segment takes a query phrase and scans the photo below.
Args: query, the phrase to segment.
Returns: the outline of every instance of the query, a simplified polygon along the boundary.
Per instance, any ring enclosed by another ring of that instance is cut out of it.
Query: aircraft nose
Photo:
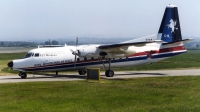
[[[9,68],[10,66],[12,69],[13,65],[13,61],[11,61],[7,64]]]

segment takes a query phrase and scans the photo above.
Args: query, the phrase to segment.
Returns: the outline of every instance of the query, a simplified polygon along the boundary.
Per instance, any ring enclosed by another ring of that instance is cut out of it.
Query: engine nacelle
[[[84,46],[80,46],[78,49],[78,56],[83,57],[99,57],[99,51],[101,50],[98,49],[98,45],[82,45]]]

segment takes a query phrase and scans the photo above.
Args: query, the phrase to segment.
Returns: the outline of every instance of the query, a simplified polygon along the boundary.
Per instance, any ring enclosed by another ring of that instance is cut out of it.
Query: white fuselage
[[[39,48],[29,51],[25,58],[13,60],[13,68],[14,70],[25,71],[56,71],[75,70],[79,70],[84,69],[88,67],[96,67],[101,68],[108,67],[108,58],[112,59],[111,60],[111,67],[124,67],[133,66],[150,63],[162,60],[174,55],[182,53],[187,51],[181,42],[180,42],[170,45],[163,45],[159,43],[153,43],[147,44],[143,47],[129,46],[128,49],[136,51],[132,54],[126,55],[117,54],[119,55],[114,55],[110,54],[102,58],[99,54],[102,50],[96,48],[100,45],[81,45],[76,48],[75,46],[54,47],[52,48]],[[75,59],[75,55],[71,53],[77,49],[79,49],[79,54],[78,54]]]

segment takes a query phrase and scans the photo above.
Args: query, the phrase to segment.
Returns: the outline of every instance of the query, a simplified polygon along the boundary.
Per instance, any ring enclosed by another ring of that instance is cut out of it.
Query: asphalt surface
[[[165,70],[147,71],[115,71],[115,76],[113,77],[106,77],[104,74],[104,72],[101,72],[101,79],[116,79],[133,78],[151,77],[158,77],[175,76],[200,76],[200,69],[189,69],[185,70]],[[82,80],[86,80],[86,76],[84,74],[83,76],[76,74],[60,74],[57,76],[56,76],[52,74],[28,74],[26,79],[22,79],[16,74],[17,75],[0,76],[0,83],[9,83],[26,82],[43,81],[65,81]]]

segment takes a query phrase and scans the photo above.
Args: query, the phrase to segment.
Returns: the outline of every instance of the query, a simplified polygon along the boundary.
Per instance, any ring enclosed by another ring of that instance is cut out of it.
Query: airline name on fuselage
[[[51,62],[43,62],[42,64],[40,63],[34,64],[34,67],[44,66],[51,65],[59,64],[72,62],[72,59],[70,59],[68,60],[57,61]],[[56,54],[40,54],[39,57],[45,57],[43,56],[51,57],[55,57],[58,55]],[[47,59],[47,61],[48,61],[48,60]]]

